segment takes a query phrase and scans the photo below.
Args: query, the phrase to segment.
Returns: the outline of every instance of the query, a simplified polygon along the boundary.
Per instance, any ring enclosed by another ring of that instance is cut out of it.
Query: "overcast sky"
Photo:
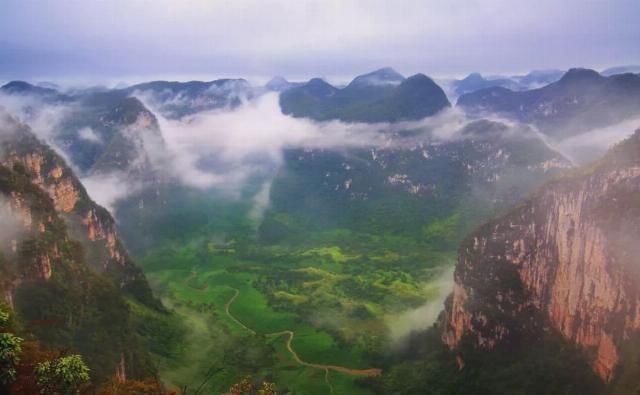
[[[152,1],[118,0],[107,1],[69,0],[0,0],[0,79],[54,80],[129,81],[163,77],[181,79],[195,78],[244,77],[256,80],[280,74],[294,80],[320,75],[335,81],[384,66],[392,66],[405,75],[420,72],[433,76],[461,75],[473,71],[488,73],[511,73],[534,69],[584,66],[599,68],[615,65],[640,63],[640,0],[634,0],[324,0],[172,0]]]

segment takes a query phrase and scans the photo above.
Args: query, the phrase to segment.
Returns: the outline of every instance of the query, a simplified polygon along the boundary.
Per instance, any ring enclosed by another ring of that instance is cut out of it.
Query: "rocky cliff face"
[[[123,291],[152,307],[158,306],[152,296],[144,276],[129,258],[118,238],[114,221],[106,210],[91,201],[82,186],[61,158],[48,147],[37,140],[28,129],[9,118],[0,118],[0,297],[14,309],[18,321],[30,335],[46,346],[80,353],[90,366],[93,379],[101,383],[114,375],[123,382],[129,374],[139,378],[154,374],[154,369],[146,350],[139,341],[130,324],[130,313]]]
[[[443,339],[451,349],[458,349],[463,341],[468,340],[478,347],[491,349],[521,343],[532,336],[539,336],[546,330],[555,330],[568,340],[587,349],[595,372],[605,381],[611,380],[621,353],[620,345],[640,328],[640,247],[636,244],[640,237],[640,130],[633,137],[616,147],[594,166],[580,170],[547,184],[539,193],[501,218],[483,226],[463,242],[455,275],[455,286],[452,299],[446,310]],[[459,363],[463,363],[465,355],[460,355]]]
[[[50,147],[40,141],[30,132],[29,128],[6,116],[2,124],[2,135],[0,157],[0,163],[10,168],[18,163],[23,166],[34,184],[46,191],[54,204],[55,209],[68,222],[70,235],[85,245],[89,260],[95,269],[108,274],[117,286],[133,293],[144,302],[152,303],[151,292],[142,273],[130,259],[117,234],[115,222],[109,212],[91,200],[83,186],[60,156],[55,153]]]
[[[45,195],[32,188],[9,187],[8,185],[15,176],[8,168],[2,167],[0,171],[0,180],[3,184],[0,188],[0,224],[3,229],[0,235],[0,253],[8,260],[20,255],[23,259],[21,266],[12,273],[2,273],[4,279],[0,285],[5,300],[9,305],[13,305],[13,290],[25,279],[49,280],[52,275],[52,261],[61,257],[61,247],[59,241],[66,241],[65,237],[53,240],[46,237],[47,233],[60,226],[59,219],[46,214],[43,210],[50,207],[53,211],[53,206],[47,200]],[[30,236],[39,241],[34,243],[21,243]],[[23,252],[25,245],[30,250],[28,255]]]

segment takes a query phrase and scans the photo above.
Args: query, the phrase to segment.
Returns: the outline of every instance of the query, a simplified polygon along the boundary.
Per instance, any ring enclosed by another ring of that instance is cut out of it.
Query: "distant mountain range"
[[[631,73],[614,75],[606,78],[593,70],[585,69],[571,69],[558,81],[538,89],[518,92],[502,87],[487,88],[463,95],[458,99],[457,106],[462,108],[470,115],[481,116],[485,114],[495,114],[522,122],[534,124],[547,134],[557,137],[565,137],[582,133],[592,129],[617,123],[635,115],[640,115],[640,76]]]
[[[283,77],[279,76],[276,76],[266,83],[265,88],[269,91],[282,92],[289,89],[303,85],[305,83],[297,82],[290,82]]]
[[[608,68],[600,72],[604,76],[611,76],[617,74],[632,73],[636,74],[640,74],[640,65],[629,65],[625,66],[619,66]]]
[[[283,113],[297,117],[305,117],[320,121],[335,120],[350,122],[391,122],[407,120],[415,120],[430,116],[451,106],[443,90],[432,79],[420,73],[406,79],[391,68],[384,68],[373,72],[356,77],[350,84],[340,90],[321,79],[315,78],[302,85],[290,88],[281,94],[280,103]]]
[[[82,176],[117,171],[140,176],[150,168],[150,160],[143,147],[152,138],[161,146],[163,142],[155,112],[167,118],[178,119],[205,111],[237,108],[244,100],[250,101],[268,92],[279,92],[282,113],[319,121],[338,120],[348,122],[391,122],[417,120],[433,115],[451,106],[444,92],[432,79],[420,73],[407,78],[390,68],[384,68],[355,77],[345,88],[338,88],[317,77],[305,82],[290,82],[282,77],[275,77],[263,87],[253,87],[245,79],[230,79],[182,82],[154,81],[117,89],[95,88],[60,92],[52,83],[35,85],[21,81],[13,81],[1,87],[0,92],[8,96],[35,100],[24,100],[21,111],[27,119],[37,117],[41,104],[66,106],[61,121],[53,128],[52,142],[67,154]],[[466,92],[459,97],[457,105],[473,118],[491,114],[534,125],[548,135],[561,138],[580,134],[593,128],[610,125],[640,113],[640,76],[628,73],[606,77],[587,69],[572,69],[563,75],[557,70],[533,71],[523,76],[489,79],[475,73],[453,84],[458,92]],[[526,86],[544,84],[549,81],[555,81],[536,89],[522,90]],[[610,69],[606,72],[630,70],[630,66]]]
[[[174,119],[204,111],[228,107],[237,107],[245,99],[251,99],[255,94],[254,90],[245,79],[221,79],[207,82],[198,81],[182,82],[156,81],[134,85],[122,90],[125,94],[134,95],[142,95],[150,100],[150,105],[157,108],[165,117]]]
[[[0,88],[0,92],[23,99],[20,111],[26,120],[38,118],[41,110],[64,105],[64,111],[59,111],[60,121],[52,127],[51,141],[64,152],[83,175],[120,171],[128,173],[141,173],[149,168],[149,158],[145,157],[142,147],[144,138],[153,138],[161,142],[156,116],[139,100],[123,90],[87,90],[65,94],[49,88],[43,88],[23,82],[12,82]]]
[[[27,82],[21,81],[12,81],[0,87],[0,91],[5,94],[24,96],[35,96],[42,100],[49,102],[58,102],[71,100],[71,97],[62,93],[55,89],[50,87],[44,87],[33,85]]]
[[[510,89],[516,91],[528,90],[552,83],[558,80],[565,73],[560,70],[535,70],[525,75],[507,77],[503,76],[484,77],[478,73],[472,73],[462,80],[455,80],[451,82],[451,86],[454,93],[459,96],[482,89],[493,87],[501,87]]]

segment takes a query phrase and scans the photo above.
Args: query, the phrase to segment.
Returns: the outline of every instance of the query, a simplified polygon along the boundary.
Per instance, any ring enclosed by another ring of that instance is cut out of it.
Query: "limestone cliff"
[[[483,226],[465,240],[460,249],[453,294],[445,312],[443,339],[452,350],[460,350],[461,342],[468,340],[477,347],[491,349],[525,342],[533,336],[539,336],[546,330],[555,330],[565,338],[587,350],[594,371],[605,381],[611,380],[620,357],[622,343],[640,329],[640,241],[640,130],[634,136],[614,148],[600,161],[591,167],[574,171],[545,185],[537,194],[502,217]],[[464,363],[464,354],[460,354],[459,364]]]
[[[61,226],[60,220],[48,214],[46,210],[53,207],[47,196],[36,188],[29,188],[31,185],[15,185],[15,174],[7,168],[0,167],[0,225],[2,229],[0,240],[0,254],[6,259],[21,258],[21,265],[11,273],[1,273],[3,278],[0,287],[5,300],[9,305],[13,304],[13,289],[25,279],[32,279],[49,280],[53,274],[52,262],[61,257],[61,244],[67,241],[66,237],[50,238],[46,235]]]
[[[114,222],[108,212],[90,200],[82,186],[61,158],[39,141],[23,126],[12,121],[0,119],[0,256],[0,297],[12,307],[21,326],[32,336],[47,347],[81,353],[91,369],[92,378],[99,382],[108,380],[114,375],[122,382],[128,377],[140,378],[155,374],[153,365],[144,346],[139,340],[130,323],[131,314],[123,291],[152,307],[159,306],[150,293],[145,277],[129,258],[118,238]]]
[[[0,142],[0,163],[10,168],[17,163],[21,164],[30,176],[33,183],[47,192],[53,203],[56,211],[68,222],[70,235],[84,244],[90,262],[96,270],[107,273],[117,286],[131,292],[145,303],[153,303],[150,289],[140,269],[136,267],[129,257],[118,236],[115,221],[108,211],[91,200],[83,186],[62,158],[47,145],[38,140],[30,131],[28,127],[17,122],[6,115],[2,123],[2,138]]]

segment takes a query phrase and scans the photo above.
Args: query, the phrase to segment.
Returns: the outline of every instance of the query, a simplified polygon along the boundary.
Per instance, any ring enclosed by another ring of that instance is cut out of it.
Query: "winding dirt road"
[[[325,370],[326,374],[325,379],[330,388],[332,389],[328,381],[328,371],[331,370],[354,376],[379,376],[381,373],[381,369],[376,368],[362,369],[353,369],[336,365],[328,365],[312,363],[302,360],[292,346],[292,342],[295,335],[294,331],[288,330],[266,334],[266,336],[273,337],[277,337],[285,335],[288,336],[286,347],[297,363],[303,366]],[[229,301],[225,305],[225,312],[228,316],[231,319],[240,326],[251,333],[256,335],[256,332],[245,325],[230,313],[230,306],[240,293],[238,289],[233,288],[235,292]]]
[[[255,331],[251,329],[246,326],[240,321],[230,313],[230,306],[240,293],[238,289],[233,288],[234,290],[234,295],[227,302],[224,307],[225,308],[225,312],[230,319],[231,319],[237,324],[255,336],[256,332]]]
[[[354,369],[343,367],[344,366],[318,364],[307,362],[301,359],[294,349],[292,347],[292,343],[294,336],[294,332],[289,330],[275,333],[268,334],[266,335],[276,337],[284,335],[288,335],[286,346],[288,350],[292,355],[294,359],[298,364],[309,367],[320,369],[332,370],[354,376],[379,376],[381,373],[381,369],[376,368],[362,369]]]

